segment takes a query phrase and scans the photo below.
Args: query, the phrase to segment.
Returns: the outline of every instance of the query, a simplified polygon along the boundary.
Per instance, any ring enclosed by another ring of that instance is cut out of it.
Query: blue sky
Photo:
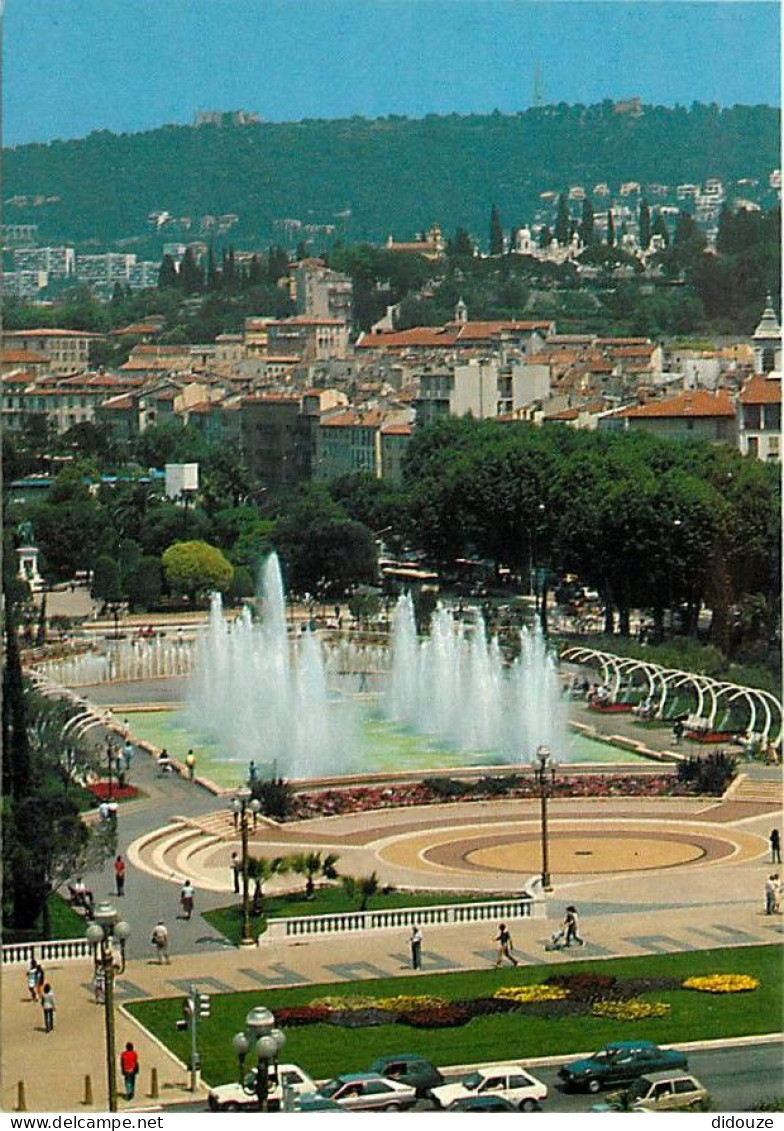
[[[4,144],[83,136],[92,130],[137,131],[169,122],[190,122],[197,109],[249,108],[268,120],[456,112],[513,112],[531,105],[535,64],[539,66],[545,100],[588,103],[639,94],[646,102],[667,104],[716,101],[720,104],[780,102],[779,5],[755,0],[736,3],[707,0],[606,0],[602,4],[589,0],[6,0],[4,39]]]

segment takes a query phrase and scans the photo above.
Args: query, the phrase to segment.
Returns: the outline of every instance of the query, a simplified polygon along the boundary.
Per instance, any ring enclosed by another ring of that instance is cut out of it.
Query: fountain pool
[[[128,718],[133,736],[160,748],[165,747],[173,757],[183,761],[189,748],[193,748],[197,758],[197,773],[225,788],[234,788],[245,779],[249,760],[254,757],[262,773],[284,772],[284,768],[263,763],[251,747],[245,755],[231,754],[214,738],[193,728],[187,710],[135,711],[129,706],[123,712]],[[368,708],[360,718],[362,759],[346,766],[342,773],[372,773],[396,770],[444,771],[457,765],[497,765],[498,754],[477,752],[469,757],[450,746],[392,724]],[[568,763],[629,764],[650,764],[649,759],[574,732],[567,732],[563,748],[555,748],[556,757]]]

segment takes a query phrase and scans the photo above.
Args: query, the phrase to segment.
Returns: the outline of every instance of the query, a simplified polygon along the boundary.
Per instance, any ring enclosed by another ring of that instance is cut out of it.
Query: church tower
[[[774,370],[779,371],[782,366],[782,330],[776,314],[772,306],[771,296],[769,292],[766,299],[766,305],[759,323],[753,334],[754,352],[754,373],[759,374],[766,374]]]

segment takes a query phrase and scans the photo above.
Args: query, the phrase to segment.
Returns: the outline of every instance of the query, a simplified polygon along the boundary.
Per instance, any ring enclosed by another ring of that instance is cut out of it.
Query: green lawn
[[[264,897],[264,916],[260,919],[252,917],[251,922],[254,937],[263,932],[265,919],[270,918],[308,916],[358,911],[358,903],[347,898],[342,886],[317,889],[313,900],[305,900],[304,895],[294,894]],[[436,892],[408,893],[395,891],[388,893],[380,893],[370,899],[368,911],[436,905],[479,902],[475,895],[458,895],[448,892]],[[237,946],[242,936],[242,905],[237,903],[203,912],[203,916],[217,930]]]
[[[199,1043],[205,1079],[212,1085],[235,1079],[238,1066],[231,1048],[231,1037],[242,1028],[247,1011],[260,1003],[273,1010],[305,1003],[328,994],[345,995],[392,996],[405,993],[433,994],[450,1001],[490,995],[501,986],[538,983],[554,973],[592,971],[624,977],[686,977],[697,974],[745,973],[761,980],[757,991],[731,995],[714,995],[678,989],[653,991],[646,998],[671,1003],[670,1016],[627,1023],[583,1016],[553,1019],[522,1013],[473,1018],[465,1027],[429,1030],[415,1029],[399,1024],[365,1028],[340,1028],[327,1024],[288,1028],[284,1057],[306,1069],[315,1078],[329,1077],[340,1072],[364,1070],[377,1055],[405,1051],[421,1052],[438,1065],[562,1054],[598,1048],[610,1040],[628,1038],[649,1039],[659,1043],[759,1034],[778,1030],[782,1016],[781,947],[757,946],[598,961],[577,961],[548,966],[403,977],[212,996],[212,1016],[199,1027]],[[130,1003],[129,1010],[182,1060],[188,1059],[190,1035],[175,1031],[175,1021],[181,1017],[182,997]]]
[[[53,894],[48,899],[51,926],[49,935],[50,939],[61,939],[83,937],[87,925],[86,920],[70,907],[70,903],[58,894]],[[3,942],[10,943],[36,942],[43,939],[43,931],[42,916],[40,916],[33,930],[23,930],[3,929]]]

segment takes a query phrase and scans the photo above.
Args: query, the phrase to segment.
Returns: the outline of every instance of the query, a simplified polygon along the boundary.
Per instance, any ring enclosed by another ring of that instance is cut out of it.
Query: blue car
[[[572,1062],[559,1070],[559,1077],[568,1090],[580,1090],[595,1093],[605,1087],[628,1083],[647,1073],[688,1068],[688,1062],[685,1054],[672,1050],[667,1050],[647,1041],[618,1041],[609,1044],[590,1057]]]

